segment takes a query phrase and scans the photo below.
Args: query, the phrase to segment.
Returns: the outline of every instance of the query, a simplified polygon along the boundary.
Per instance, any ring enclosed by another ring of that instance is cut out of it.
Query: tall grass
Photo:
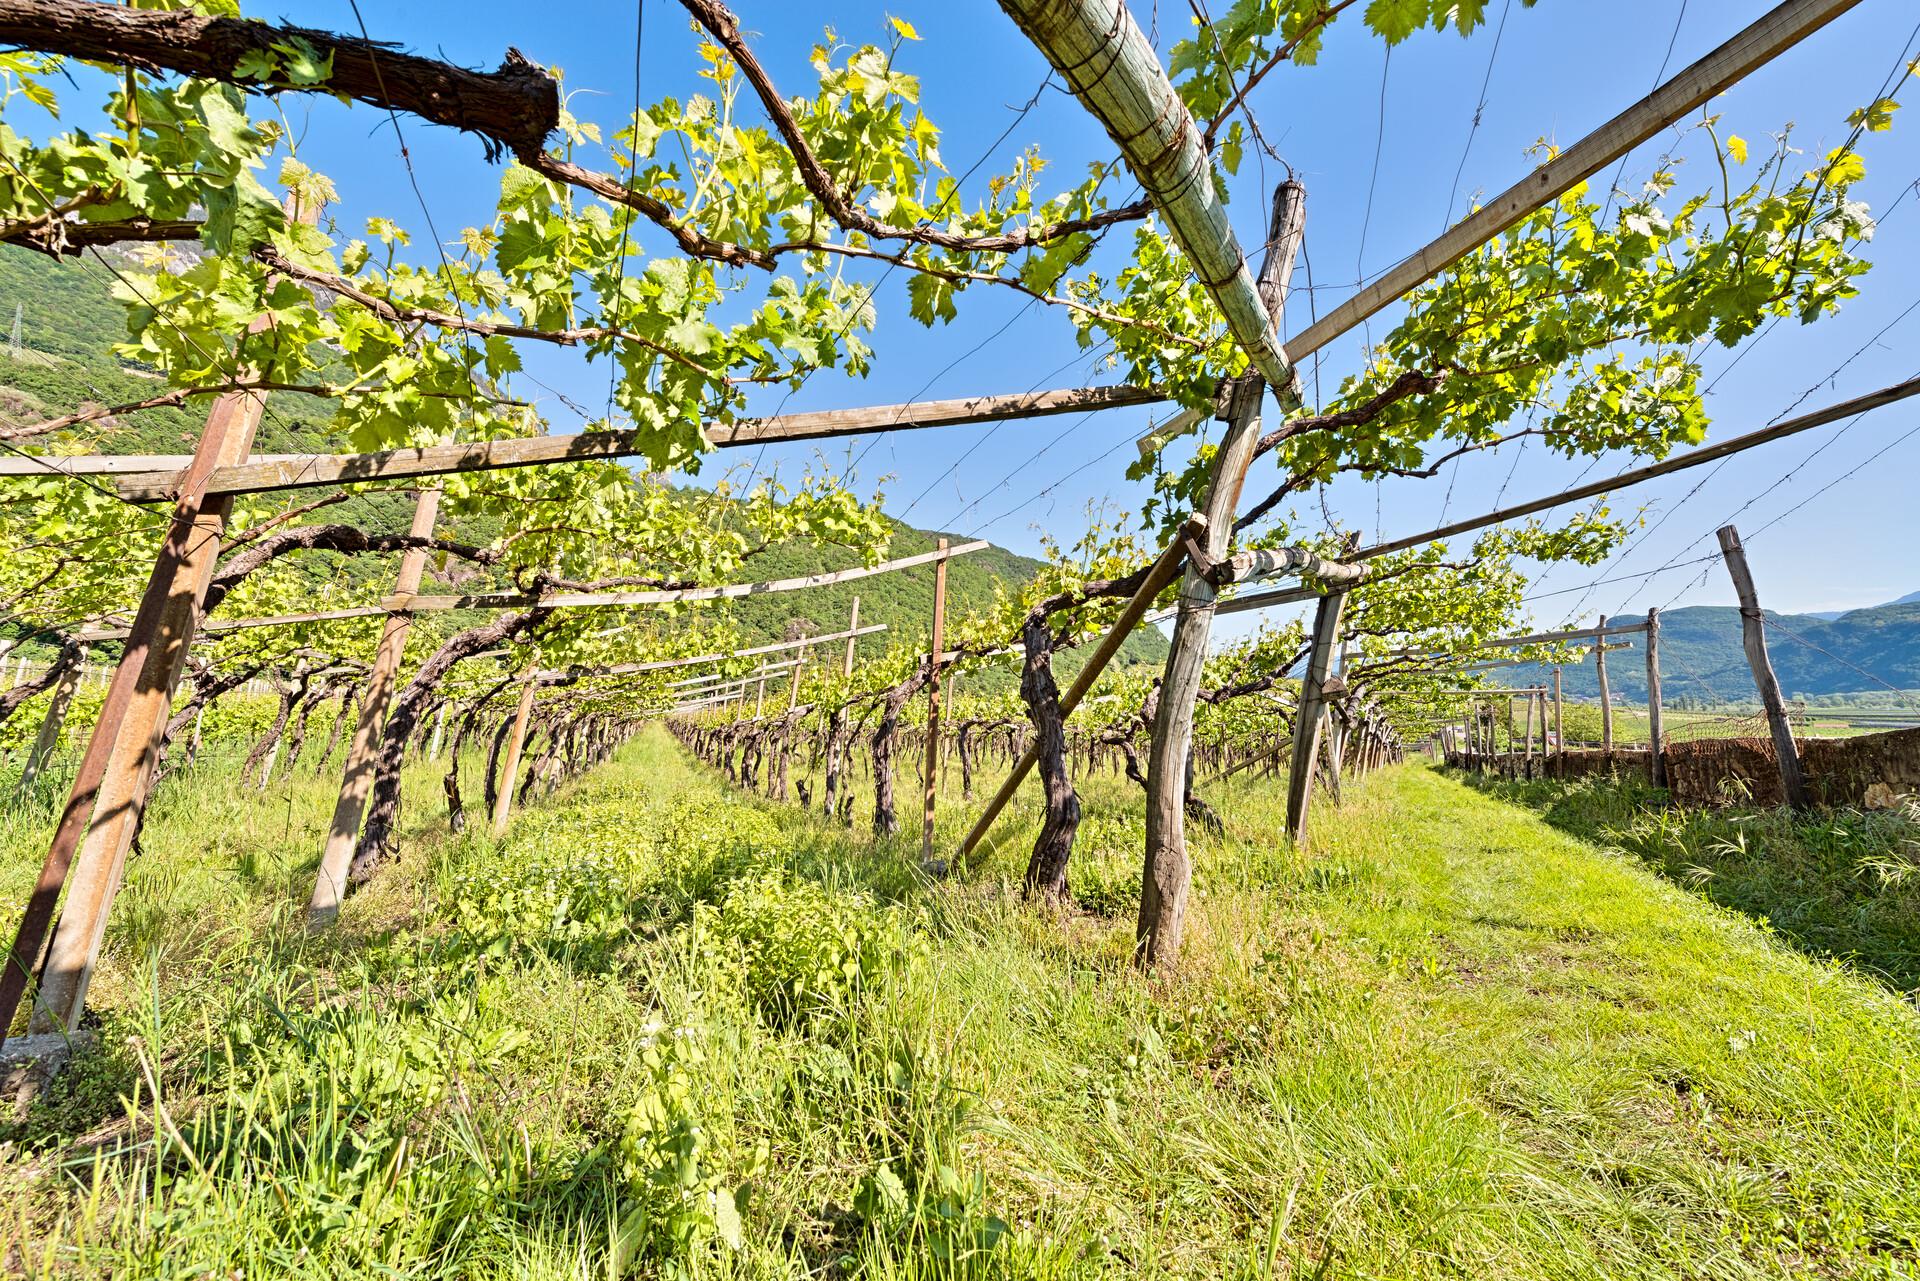
[[[934,884],[917,870],[918,838],[880,843],[729,790],[658,735],[644,735],[601,771],[519,818],[504,843],[415,832],[406,859],[350,907],[338,934],[310,940],[283,906],[309,863],[323,796],[297,797],[282,831],[227,805],[213,779],[154,819],[145,859],[154,923],[115,937],[102,986],[102,1044],[12,1131],[0,1167],[0,1228],[10,1268],[36,1275],[527,1277],[1706,1277],[1906,1275],[1920,1242],[1919,1019],[1879,984],[1801,955],[1759,925],[1505,802],[1420,767],[1377,775],[1319,814],[1311,857],[1283,845],[1276,784],[1239,779],[1213,793],[1230,833],[1203,843],[1188,953],[1178,973],[1144,977],[1129,965],[1139,842],[1136,790],[1103,777],[1086,781],[1088,819],[1072,872],[1079,910],[1040,913],[1016,896],[1030,802],[970,876]],[[17,881],[32,845],[11,842],[4,871]]]

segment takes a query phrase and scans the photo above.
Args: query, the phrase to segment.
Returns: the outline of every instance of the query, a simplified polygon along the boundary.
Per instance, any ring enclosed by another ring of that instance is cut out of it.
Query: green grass
[[[971,877],[930,885],[914,868],[918,839],[879,844],[734,792],[652,732],[598,772],[520,817],[505,843],[416,835],[402,864],[349,907],[338,935],[310,941],[280,904],[310,866],[320,794],[294,790],[291,826],[208,835],[223,803],[218,778],[189,780],[155,821],[138,875],[168,879],[169,929],[116,939],[102,984],[103,1044],[15,1129],[0,1165],[0,1248],[16,1270],[133,1276],[1296,1277],[1906,1277],[1920,1248],[1920,1017],[1878,981],[1806,956],[1773,931],[1519,805],[1420,766],[1375,775],[1319,814],[1311,858],[1284,848],[1276,783],[1236,780],[1211,792],[1232,834],[1204,847],[1186,960],[1177,975],[1143,977],[1128,965],[1140,839],[1137,792],[1106,776],[1089,780],[1073,915],[1040,914],[1016,898],[1029,800]],[[9,828],[4,853],[9,900],[38,850]],[[943,841],[968,818],[950,803]]]
[[[1739,809],[1670,810],[1642,780],[1624,777],[1617,782],[1590,780],[1571,784],[1477,781],[1489,794],[1535,807],[1554,826],[1639,860],[1670,881],[1766,924],[1778,938],[1818,958],[1843,960],[1911,998],[1920,997],[1920,808],[1911,804],[1892,811],[1828,810],[1797,815],[1785,809],[1758,813]]]

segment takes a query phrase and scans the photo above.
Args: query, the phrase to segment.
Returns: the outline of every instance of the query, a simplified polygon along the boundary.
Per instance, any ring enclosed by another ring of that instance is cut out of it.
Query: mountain
[[[1810,611],[1804,616],[1827,621],[1839,619],[1855,610],[1829,610],[1827,611]],[[1920,592],[1913,592],[1896,600],[1874,608],[1920,603]]]
[[[155,394],[154,373],[120,358],[112,349],[125,333],[125,310],[111,295],[113,271],[89,256],[57,262],[19,248],[0,247],[0,325],[20,340],[0,343],[0,423],[32,421],[94,403],[129,403]],[[860,597],[861,624],[885,623],[889,631],[861,640],[861,653],[875,655],[897,637],[925,644],[930,635],[934,569],[927,567],[795,593],[745,598],[730,607],[749,637],[756,640],[783,639],[791,623],[815,634],[843,630],[855,596]],[[948,619],[991,606],[997,590],[1014,591],[1040,569],[1042,563],[996,546],[949,562]],[[177,453],[190,450],[205,417],[202,410],[163,409],[138,413],[99,432],[91,447],[107,453]],[[326,431],[332,407],[313,398],[274,393],[258,436],[255,452],[316,452],[336,448]],[[848,550],[794,545],[770,548],[750,560],[748,575],[759,580],[809,575],[857,566],[860,558]],[[392,570],[375,558],[320,555],[303,558],[319,583],[333,581],[375,595]],[[331,508],[325,518],[376,529],[404,529],[412,504],[403,494],[374,494]],[[1168,644],[1157,628],[1142,628],[1130,637],[1115,660],[1119,665],[1163,662]],[[938,534],[895,522],[886,557],[897,558],[933,550]],[[1056,664],[1063,681],[1079,670],[1084,658],[1069,651]],[[493,531],[475,526],[458,532],[470,540],[485,541]],[[996,673],[984,679],[990,687],[1010,686],[1012,678]]]
[[[1849,611],[1837,617],[1767,613],[1769,653],[1784,694],[1791,700],[1863,692],[1892,696],[1885,686],[1903,690],[1920,689],[1920,592],[1893,604]],[[1756,703],[1757,695],[1743,649],[1739,611],[1733,606],[1695,606],[1661,613],[1660,649],[1663,696],[1670,703],[1684,698],[1705,704]],[[1634,648],[1609,654],[1609,673],[1611,690],[1631,702],[1643,701],[1647,693],[1642,638],[1633,636]],[[1590,661],[1563,669],[1564,687],[1571,698],[1597,697],[1597,677]],[[1550,669],[1533,665],[1496,670],[1493,674],[1503,686],[1531,685],[1550,675]]]

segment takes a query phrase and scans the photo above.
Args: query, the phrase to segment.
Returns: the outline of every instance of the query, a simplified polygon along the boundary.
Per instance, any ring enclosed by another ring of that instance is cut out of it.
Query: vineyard
[[[1506,41],[1644,39],[1633,22],[1439,0],[1275,0],[1174,16],[1120,0],[1000,0],[999,13],[868,13],[843,32],[692,0],[554,26],[478,12],[458,35],[350,1],[279,21],[223,2],[0,1],[0,482],[0,1269],[23,1276],[812,1277],[1907,1277],[1920,1253],[1920,728],[1911,604],[1782,614],[1761,598],[1903,569],[1899,556],[1800,564],[1810,502],[1867,474],[1918,427],[1776,512],[1798,475],[1920,394],[1894,345],[1903,273],[1900,101],[1920,31],[1888,0],[1800,0],[1674,22],[1650,89],[1608,91],[1590,127],[1544,138],[1491,189],[1462,188]],[[1381,173],[1393,76],[1431,77],[1443,44],[1485,65],[1442,230],[1409,231]],[[1380,60],[1373,170],[1290,137],[1284,86],[1355,101],[1360,57]],[[1725,469],[1811,451],[1691,543],[1659,532]],[[1001,114],[948,93],[982,40],[1039,87]],[[1770,417],[1716,389],[1774,331],[1766,359],[1799,393]],[[1711,580],[1734,608],[1672,607]],[[1307,184],[1365,191],[1358,218]],[[1357,225],[1353,280],[1326,256]],[[1407,241],[1368,272],[1368,235]]]

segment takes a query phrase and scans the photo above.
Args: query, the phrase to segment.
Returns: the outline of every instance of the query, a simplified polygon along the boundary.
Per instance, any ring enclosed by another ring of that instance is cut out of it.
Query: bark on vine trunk
[[[1032,721],[1038,747],[1035,763],[1043,786],[1044,810],[1042,825],[1031,854],[1025,878],[1025,895],[1062,903],[1069,897],[1068,867],[1082,810],[1068,770],[1066,756],[1065,719],[1060,707],[1059,690],[1050,668],[1055,637],[1043,617],[1029,617],[1023,629],[1022,641],[1025,654],[1020,691]]]
[[[405,748],[412,737],[423,709],[450,669],[464,659],[500,645],[544,621],[550,611],[535,609],[520,613],[504,615],[487,624],[456,634],[441,645],[392,703],[383,731],[367,817],[348,874],[349,887],[364,884],[393,853],[401,802],[401,771]]]

